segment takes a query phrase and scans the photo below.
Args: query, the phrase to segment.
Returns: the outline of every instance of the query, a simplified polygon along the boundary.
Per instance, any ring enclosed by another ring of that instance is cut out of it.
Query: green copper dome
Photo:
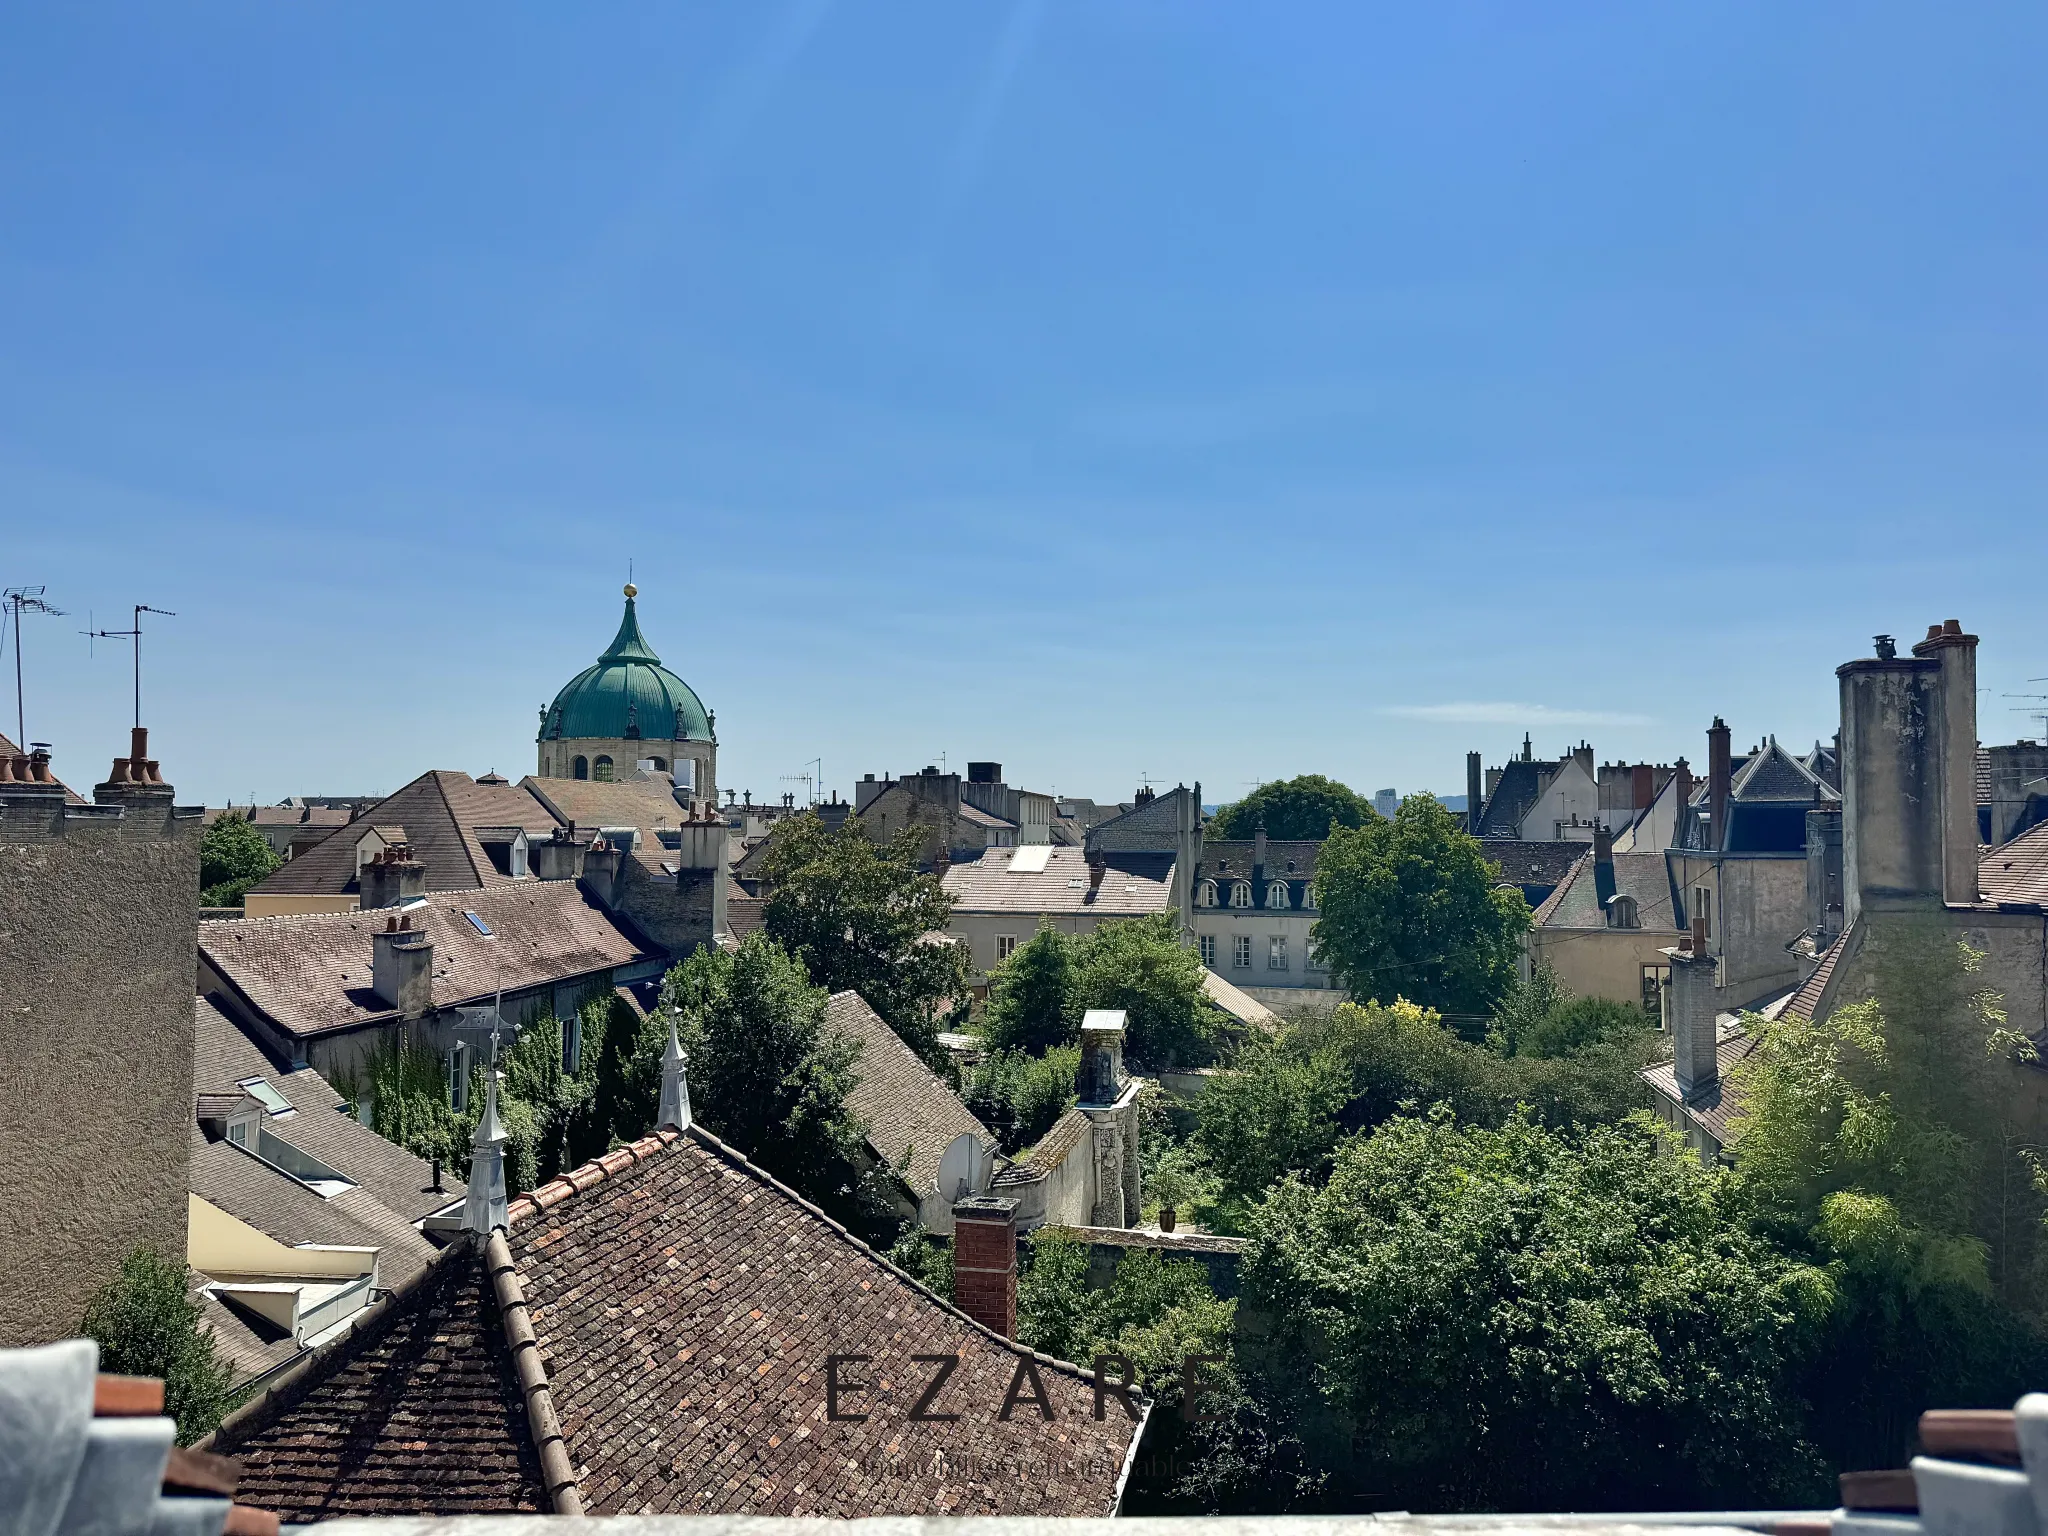
[[[542,715],[541,739],[713,739],[712,719],[692,689],[662,665],[640,631],[635,608],[636,587],[627,584],[624,615],[616,636],[599,660],[565,685]]]

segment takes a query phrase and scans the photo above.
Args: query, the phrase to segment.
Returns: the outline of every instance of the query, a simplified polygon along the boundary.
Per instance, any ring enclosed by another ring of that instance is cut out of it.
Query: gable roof
[[[845,1101],[864,1124],[867,1141],[888,1168],[895,1169],[907,1153],[909,1163],[903,1176],[913,1195],[920,1197],[936,1189],[944,1150],[961,1135],[973,1136],[989,1151],[996,1149],[996,1138],[855,990],[834,993],[827,1004],[826,1026],[860,1043],[863,1049],[853,1068],[859,1080]]]
[[[1615,894],[1631,896],[1637,901],[1638,931],[1677,931],[1669,877],[1664,855],[1651,853],[1617,853],[1613,855]],[[1541,928],[1604,929],[1609,925],[1600,899],[1591,849],[1587,849],[1532,915],[1532,926]]]
[[[1148,802],[1100,821],[1084,832],[1084,847],[1109,852],[1174,852],[1178,847],[1179,805],[1183,798],[1192,799],[1194,791],[1183,785],[1172,790],[1158,793]],[[1196,805],[1196,823],[1200,824],[1200,808]]]
[[[1835,971],[1837,961],[1845,946],[1843,937],[1838,936],[1821,955],[1816,970],[1795,989],[1777,1014],[1780,1018],[1788,1016],[1809,1021],[1814,1019]]]
[[[1545,770],[1555,770],[1557,764],[1517,758],[1506,763],[1492,793],[1486,796],[1481,814],[1478,835],[1482,838],[1521,839],[1523,820],[1540,798],[1548,777]]]
[[[1815,803],[1836,801],[1840,796],[1799,758],[1783,749],[1773,736],[1761,750],[1751,755],[1731,777],[1730,798],[1738,802],[1770,801]]]
[[[279,868],[253,888],[260,894],[338,895],[357,890],[356,845],[368,830],[410,843],[415,858],[425,866],[425,888],[430,891],[466,890],[514,883],[497,870],[475,831],[486,826],[519,826],[532,837],[552,833],[557,820],[523,785],[479,784],[460,772],[436,770],[424,774]]]
[[[603,781],[527,777],[517,787],[531,794],[559,822],[594,832],[601,827],[633,827],[640,830],[648,847],[658,847],[657,829],[676,829],[683,815],[670,782],[656,778]]]
[[[1064,845],[1036,845],[1046,850],[1046,861],[1041,871],[1011,870],[1020,849],[990,849],[978,860],[950,865],[941,884],[960,914],[1095,914],[1113,916],[1144,915],[1169,909],[1172,853],[1111,853],[1106,856],[1106,873],[1098,889],[1090,893],[1088,861],[1082,849]]]
[[[640,937],[589,899],[575,881],[502,881],[495,888],[431,895],[412,918],[434,944],[431,1002],[436,1010],[488,996],[500,982],[509,992],[634,963],[657,954]],[[198,937],[200,953],[246,1002],[291,1036],[305,1036],[396,1017],[396,1010],[371,990],[373,937],[394,914],[384,909],[358,912],[225,920],[205,923]],[[468,909],[484,918],[497,938],[484,940],[463,914]]]
[[[215,1448],[241,1458],[246,1496],[293,1519],[327,1512],[483,1512],[522,1499],[546,1509],[530,1464],[536,1437],[518,1405],[536,1400],[546,1442],[558,1433],[574,1475],[567,1494],[589,1513],[751,1514],[848,1518],[886,1514],[1109,1516],[1140,1430],[1114,1407],[1096,1422],[1090,1377],[990,1332],[903,1275],[844,1229],[703,1129],[656,1132],[511,1202],[498,1295],[506,1330],[532,1339],[527,1386],[511,1378],[472,1248],[453,1250],[408,1299],[323,1352],[323,1362],[224,1426]],[[931,1411],[958,1413],[950,1423],[911,1422],[909,1412],[929,1378],[912,1354],[954,1354],[962,1362]],[[869,1355],[842,1378],[865,1383],[841,1408],[868,1413],[862,1422],[826,1418],[827,1356]],[[1012,1381],[1029,1368],[1044,1386],[1055,1420],[1027,1408],[1003,1423],[997,1412]],[[443,1436],[433,1420],[445,1413],[460,1433]],[[496,1398],[476,1389],[495,1370]]]

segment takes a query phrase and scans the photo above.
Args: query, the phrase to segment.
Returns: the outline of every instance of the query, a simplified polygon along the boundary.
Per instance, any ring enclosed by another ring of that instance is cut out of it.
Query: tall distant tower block
[[[629,777],[636,763],[651,759],[656,769],[688,780],[695,798],[715,801],[717,791],[715,718],[683,679],[664,668],[639,628],[635,605],[637,587],[626,584],[624,614],[615,639],[595,663],[566,684],[540,716],[537,776],[606,781]]]

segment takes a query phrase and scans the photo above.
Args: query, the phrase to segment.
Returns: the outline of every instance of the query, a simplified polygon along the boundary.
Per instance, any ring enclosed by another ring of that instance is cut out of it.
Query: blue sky
[[[530,771],[537,709],[609,640],[630,559],[650,640],[719,714],[723,781],[767,794],[820,755],[828,779],[992,756],[1020,783],[1115,799],[1147,775],[1228,799],[1253,780],[1321,770],[1370,789],[1461,788],[1464,750],[1593,741],[1601,756],[1701,757],[1709,719],[1802,742],[1834,728],[1834,664],[1952,615],[1983,636],[1984,738],[2031,730],[2003,696],[2048,671],[2042,576],[2048,351],[2040,6],[1531,6],[755,0],[722,6],[212,6],[0,8],[0,583],[42,582],[72,616],[27,624],[28,726],[77,783],[99,777],[128,724],[127,654],[74,633],[143,601],[169,609],[146,653],[145,708],[165,770],[193,799],[390,789],[428,767]]]

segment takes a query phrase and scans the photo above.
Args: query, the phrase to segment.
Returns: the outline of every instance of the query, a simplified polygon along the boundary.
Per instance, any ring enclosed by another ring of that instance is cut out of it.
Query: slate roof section
[[[1554,888],[1590,849],[1589,843],[1573,841],[1502,839],[1486,839],[1481,848],[1483,856],[1500,869],[1499,884],[1522,887],[1539,886]]]
[[[853,1069],[860,1080],[845,1101],[865,1125],[868,1143],[885,1165],[894,1170],[907,1152],[910,1159],[904,1177],[913,1195],[920,1198],[937,1188],[941,1159],[946,1147],[963,1134],[974,1137],[991,1153],[997,1148],[996,1138],[855,990],[834,993],[827,1004],[826,1027],[861,1043],[862,1051]]]
[[[1096,823],[1085,832],[1085,846],[1091,850],[1099,849],[1110,854],[1136,852],[1175,852],[1178,845],[1178,805],[1183,797],[1192,798],[1193,791],[1183,786],[1159,793],[1149,802]],[[1196,817],[1199,825],[1200,812],[1197,806]]]
[[[1170,909],[1171,853],[1108,853],[1106,875],[1090,900],[1088,861],[1082,849],[1053,844],[1042,872],[1010,872],[1016,849],[990,849],[978,860],[949,866],[942,883],[957,912],[968,914],[1093,914],[1105,916],[1141,916]]]
[[[1302,879],[1312,878],[1323,844],[1320,840],[1269,840],[1264,868],[1265,879]],[[1197,869],[1197,878],[1249,877],[1253,869],[1254,842],[1250,840],[1205,840]]]
[[[507,991],[568,980],[655,956],[642,939],[587,898],[575,881],[502,882],[494,888],[431,895],[412,921],[425,929],[434,947],[432,1003],[437,1010],[488,996],[501,979]],[[226,920],[201,925],[199,952],[252,1005],[288,1033],[301,1037],[393,1018],[396,1012],[371,990],[373,937],[393,914],[375,911]],[[463,915],[466,908],[481,915],[498,937],[484,940]]]
[[[230,1419],[208,1448],[237,1458],[241,1467],[237,1499],[278,1513],[287,1525],[345,1516],[545,1513],[550,1509],[497,1308],[477,1248],[464,1241],[444,1252],[408,1291],[387,1303],[338,1342],[308,1357],[306,1368]]]
[[[436,770],[424,774],[272,873],[254,889],[261,894],[336,895],[357,892],[356,845],[367,830],[389,826],[400,829],[424,868],[427,891],[467,890],[516,883],[498,870],[475,834],[479,827],[515,825],[525,828],[530,838],[548,836],[557,824],[554,817],[522,786],[476,783],[465,773]]]
[[[1635,897],[1640,930],[1678,932],[1666,862],[1661,854],[1645,853],[1614,853],[1615,894]],[[1549,929],[1604,929],[1609,926],[1598,896],[1591,849],[1587,849],[1532,915],[1532,926]]]
[[[1539,799],[1545,784],[1544,770],[1554,770],[1557,764],[1516,758],[1506,763],[1492,793],[1486,796],[1480,819],[1479,837],[1491,839],[1519,840],[1524,819]]]
[[[1730,798],[1738,802],[1833,802],[1839,799],[1837,793],[1794,755],[1786,751],[1773,738],[1758,752],[1751,755],[1731,777]]]
[[[2002,845],[1984,852],[1980,861],[1980,895],[1982,900],[2003,905],[2031,906],[2048,905],[2048,822],[2039,824]]]

